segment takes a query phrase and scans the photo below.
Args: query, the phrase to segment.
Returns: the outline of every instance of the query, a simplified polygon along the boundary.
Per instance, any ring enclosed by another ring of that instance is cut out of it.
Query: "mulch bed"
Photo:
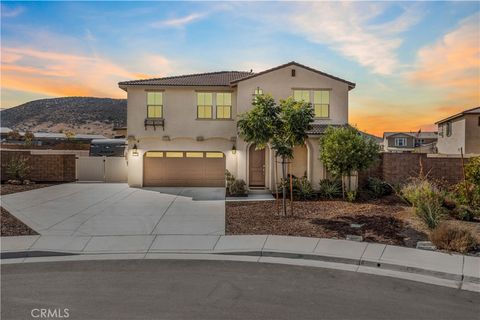
[[[362,235],[365,241],[414,247],[417,241],[428,240],[428,237],[423,227],[413,221],[409,221],[406,217],[410,217],[411,208],[394,196],[390,196],[381,199],[357,203],[352,203],[338,200],[294,201],[294,215],[285,217],[277,215],[276,203],[272,201],[256,202],[228,202],[226,206],[226,234],[268,234],[327,238],[345,239],[347,235]],[[351,228],[351,223],[364,225],[359,229]],[[290,204],[288,201],[288,212],[290,215]]]
[[[2,207],[0,207],[1,213],[0,219],[1,229],[1,236],[11,236],[34,235],[39,234],[29,227],[12,215],[5,209]],[[4,184],[0,185],[0,194],[3,195],[26,191],[41,188],[48,187],[54,184],[50,184],[43,183],[41,184],[20,185]]]
[[[0,218],[1,222],[1,236],[12,236],[33,235],[37,235],[38,233],[10,214],[7,210],[0,206],[1,214]]]
[[[20,192],[27,191],[40,188],[48,187],[56,184],[54,183],[35,183],[37,184],[21,185],[5,184],[1,184],[0,189],[0,195],[5,195]]]

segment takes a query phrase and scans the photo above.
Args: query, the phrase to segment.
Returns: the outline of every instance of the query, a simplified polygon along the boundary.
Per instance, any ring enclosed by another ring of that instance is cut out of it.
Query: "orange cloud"
[[[419,51],[418,56],[417,69],[409,75],[410,79],[416,84],[426,85],[437,88],[443,91],[445,98],[449,104],[457,108],[464,109],[472,105],[478,105],[480,101],[480,30],[478,27],[480,20],[480,13],[476,13],[461,22],[458,28],[448,33],[438,42]]]
[[[101,57],[70,54],[60,52],[44,51],[28,48],[19,48],[3,47],[2,52],[1,70],[2,74],[2,88],[55,96],[76,96],[80,95],[91,96],[125,97],[125,93],[116,86],[118,81],[138,78],[139,74],[131,72],[109,60]],[[141,77],[148,77],[144,73]],[[168,61],[163,61],[166,66]]]

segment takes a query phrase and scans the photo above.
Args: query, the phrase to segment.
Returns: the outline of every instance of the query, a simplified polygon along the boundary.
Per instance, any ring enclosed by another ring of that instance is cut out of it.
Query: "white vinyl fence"
[[[127,160],[123,157],[76,157],[76,177],[77,181],[104,182],[127,182]]]

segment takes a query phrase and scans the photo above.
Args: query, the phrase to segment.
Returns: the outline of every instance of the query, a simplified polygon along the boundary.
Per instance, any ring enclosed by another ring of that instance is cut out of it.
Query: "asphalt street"
[[[42,309],[54,316],[46,319],[258,319],[448,319],[480,319],[480,294],[461,290],[398,279],[337,270],[272,264],[241,262],[176,260],[114,260],[11,264],[2,266],[1,299],[1,319],[45,319],[39,316]]]

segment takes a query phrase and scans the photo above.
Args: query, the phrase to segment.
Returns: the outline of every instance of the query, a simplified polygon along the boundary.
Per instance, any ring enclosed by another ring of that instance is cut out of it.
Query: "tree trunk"
[[[344,176],[342,173],[341,177],[341,181],[342,193],[342,199],[345,200],[345,185],[344,180]]]
[[[287,215],[286,200],[286,161],[285,156],[282,156],[282,203],[283,215],[285,216]]]

